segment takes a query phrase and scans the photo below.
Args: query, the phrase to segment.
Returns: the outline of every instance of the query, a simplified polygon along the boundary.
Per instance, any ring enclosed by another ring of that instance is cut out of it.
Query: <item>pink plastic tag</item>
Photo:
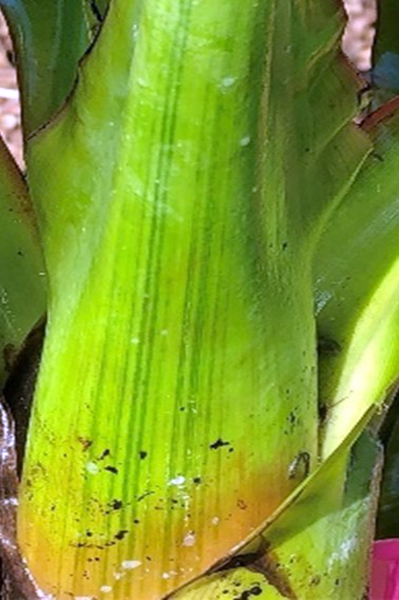
[[[370,600],[399,600],[399,539],[387,539],[374,542],[373,549],[370,588]]]

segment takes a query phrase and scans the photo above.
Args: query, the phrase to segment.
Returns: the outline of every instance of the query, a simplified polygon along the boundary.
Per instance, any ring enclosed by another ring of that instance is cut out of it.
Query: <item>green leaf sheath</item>
[[[274,517],[264,527],[258,547],[252,545],[253,560],[249,568],[233,568],[227,564],[225,570],[206,576],[174,595],[172,600],[216,600],[220,598],[229,600],[256,595],[267,598],[288,598],[292,600],[348,599],[357,600],[364,598],[369,564],[369,548],[374,534],[374,521],[382,461],[381,447],[366,434],[362,435],[351,451],[352,433],[343,443],[308,480],[296,490]],[[233,560],[242,562],[249,555],[243,552]]]
[[[394,115],[385,118],[382,123],[376,123],[370,132],[375,144],[374,150],[367,160],[355,183],[327,226],[316,254],[314,274],[319,342],[320,400],[324,422],[322,438],[322,453],[327,456],[337,445],[373,402],[383,402],[397,377],[399,365],[399,338],[397,334],[399,323],[399,312],[397,300],[399,289],[398,239],[399,231],[399,204],[397,195],[399,135],[399,118]]]
[[[240,598],[250,598],[255,597],[267,600],[278,600],[284,598],[277,589],[270,583],[262,572],[239,567],[223,572],[208,576],[199,582],[177,593],[172,596],[173,600],[230,600]]]
[[[44,270],[37,232],[33,225],[31,201],[21,174],[2,140],[0,140],[0,386],[4,385],[7,368],[30,330],[45,312],[45,289]]]
[[[109,5],[109,0],[83,0],[91,13],[96,18],[97,22],[100,21],[100,22],[104,19],[108,9]]]
[[[373,539],[375,515],[382,462],[382,452],[378,444],[364,435],[358,441],[351,452],[339,452],[319,473],[296,501],[264,534],[269,551],[265,561],[265,568],[274,568],[280,582],[280,589],[294,592],[290,597],[300,600],[341,599],[362,600],[365,594],[369,567],[369,550]]]
[[[107,10],[108,10],[109,0],[81,0],[84,5],[85,16],[87,25],[89,29],[90,35],[95,38],[106,16]]]
[[[24,469],[19,516],[19,540],[29,565],[42,588],[60,598],[108,593],[110,598],[158,598],[197,576],[253,532],[316,465],[318,438],[314,320],[310,265],[314,241],[326,215],[341,198],[369,149],[363,134],[349,124],[356,102],[344,100],[338,91],[353,89],[350,77],[337,52],[342,16],[335,2],[211,0],[114,0],[97,44],[85,61],[75,94],[54,123],[30,140],[28,156],[29,181],[39,214],[49,282],[49,320]]]
[[[83,0],[0,0],[0,7],[3,11],[7,21],[13,41],[16,58],[22,106],[23,129],[25,137],[49,120],[59,109],[72,87],[76,78],[78,62],[89,44],[90,36],[89,24],[85,14],[85,8]]]

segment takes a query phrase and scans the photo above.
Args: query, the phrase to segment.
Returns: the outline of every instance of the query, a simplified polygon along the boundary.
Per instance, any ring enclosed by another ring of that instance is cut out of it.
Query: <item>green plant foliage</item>
[[[335,0],[290,3],[265,0],[250,4],[235,0],[193,2],[114,0],[97,44],[83,66],[76,92],[55,123],[30,140],[28,156],[29,180],[39,214],[50,287],[48,328],[24,470],[19,518],[19,538],[30,567],[45,591],[57,594],[91,595],[107,588],[116,600],[135,593],[142,600],[169,592],[197,576],[254,532],[317,464],[318,433],[316,356],[311,273],[312,249],[325,219],[348,189],[370,148],[364,135],[350,123],[357,107],[352,78],[338,50],[343,20]]]
[[[282,581],[286,579],[296,594],[291,597],[317,600],[321,598],[362,600],[365,593],[369,563],[369,550],[374,534],[374,518],[382,460],[381,448],[365,435],[355,446],[349,458],[347,453],[338,452],[334,460],[328,463],[291,508],[284,513],[264,534],[270,546],[269,554]]]
[[[7,370],[28,333],[45,311],[45,291],[44,269],[40,252],[38,236],[33,224],[31,204],[23,178],[1,139],[0,141],[0,385],[3,386]]]
[[[382,105],[395,95],[399,93],[399,42],[397,26],[399,16],[398,3],[394,0],[377,0],[377,12],[378,16],[376,26],[376,31],[373,49],[373,64],[370,75],[372,104],[375,108]]]
[[[101,17],[99,18],[104,19],[108,9],[109,4],[109,0],[88,0],[88,2],[91,7],[92,12],[96,13]]]
[[[0,0],[0,7],[4,13],[12,36],[15,51],[22,105],[23,128],[25,137],[49,120],[59,109],[72,88],[76,77],[78,60],[82,57],[90,41],[92,33],[88,20],[85,16],[85,8],[83,0]]]
[[[399,206],[397,194],[397,178],[399,142],[399,118],[381,110],[382,121],[373,116],[375,123],[369,133],[374,141],[374,148],[352,188],[329,222],[322,236],[314,264],[314,274],[319,342],[320,400],[324,422],[323,451],[325,456],[337,446],[371,404],[384,401],[397,377],[399,366],[399,340],[394,333],[399,325],[399,308],[396,300],[399,293],[398,237],[399,233]]]
[[[251,570],[238,567],[239,568],[227,570],[222,573],[216,573],[207,577],[203,580],[187,589],[172,596],[173,600],[230,600],[240,598],[247,598],[251,599],[254,597],[269,600],[280,599],[284,597],[280,593],[273,585],[268,582],[265,574],[260,571]]]
[[[104,20],[108,9],[109,0],[82,0],[84,4],[85,16],[89,29],[93,38],[97,35]]]
[[[373,538],[375,509],[382,462],[381,447],[365,433],[350,452],[350,445],[353,441],[353,433],[342,445],[307,482],[296,490],[264,528],[257,547],[252,544],[253,561],[249,568],[231,568],[205,577],[173,596],[173,600],[212,600],[220,598],[227,600],[251,596],[250,592],[256,591],[262,597],[318,600],[322,598],[361,600],[364,596],[366,586],[370,544]],[[241,560],[249,555],[240,551]]]
[[[375,84],[379,87],[390,90],[392,92],[399,92],[399,45],[398,28],[399,8],[398,3],[394,0],[378,0],[377,4],[378,8],[378,14],[375,43],[373,49],[373,79]]]

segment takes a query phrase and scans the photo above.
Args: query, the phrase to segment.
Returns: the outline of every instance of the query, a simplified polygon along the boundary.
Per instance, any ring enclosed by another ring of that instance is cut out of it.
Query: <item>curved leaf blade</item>
[[[296,490],[274,517],[264,527],[257,545],[253,542],[230,562],[249,564],[249,568],[234,568],[203,577],[197,582],[172,596],[175,600],[189,600],[201,597],[205,599],[217,597],[222,582],[234,583],[236,588],[226,586],[224,593],[227,600],[239,597],[236,593],[237,586],[249,588],[248,577],[261,595],[284,598],[318,600],[322,598],[335,598],[361,600],[364,596],[368,578],[369,549],[374,533],[374,523],[382,461],[381,446],[366,434],[362,435],[351,450],[351,444],[371,415],[369,410],[369,416],[342,444],[307,481]],[[268,589],[270,584],[275,590]]]
[[[25,183],[19,170],[2,140],[0,140],[0,386],[4,385],[8,364],[19,350],[28,333],[45,312],[45,288],[44,269],[38,236],[33,223],[31,202]]]
[[[13,41],[21,96],[23,128],[25,137],[44,124],[58,111],[71,90],[76,78],[78,62],[89,45],[91,35],[82,0],[8,0],[0,0],[0,6],[6,18]]]
[[[396,333],[399,323],[398,292],[399,270],[397,242],[399,231],[399,207],[397,199],[397,177],[399,138],[399,118],[393,113],[380,123],[376,123],[370,132],[375,140],[375,147],[347,196],[332,217],[321,238],[314,265],[315,291],[319,340],[320,399],[324,423],[323,454],[327,455],[334,449],[372,403],[382,403],[397,377],[399,366],[399,340]]]

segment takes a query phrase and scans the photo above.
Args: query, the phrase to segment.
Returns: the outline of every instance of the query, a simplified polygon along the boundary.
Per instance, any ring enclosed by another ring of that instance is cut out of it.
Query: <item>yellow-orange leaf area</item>
[[[249,537],[317,464],[318,429],[314,314],[310,266],[314,233],[328,207],[341,197],[368,150],[365,137],[349,124],[355,108],[352,82],[337,55],[342,20],[335,2],[220,1],[166,0],[113,0],[100,38],[83,67],[75,94],[58,120],[31,140],[28,155],[29,181],[38,210],[50,285],[49,319],[25,462],[19,513],[19,541],[31,570],[44,590],[63,600],[70,597],[156,600],[196,577]]]

